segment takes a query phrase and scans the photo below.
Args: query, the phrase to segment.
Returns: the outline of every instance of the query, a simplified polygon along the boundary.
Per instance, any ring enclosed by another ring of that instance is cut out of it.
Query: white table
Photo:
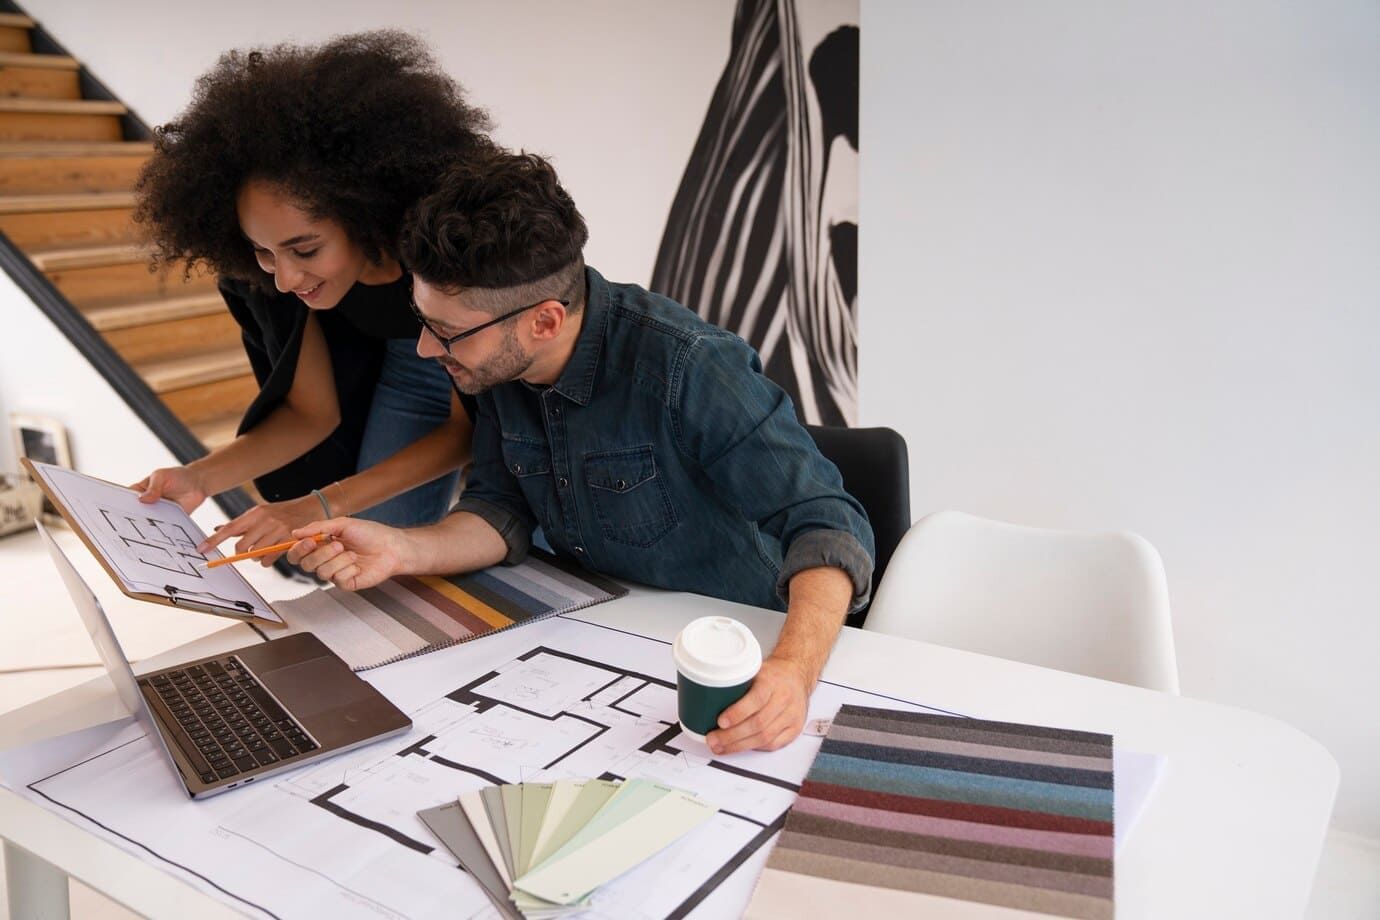
[[[1305,910],[1338,784],[1336,761],[1316,742],[1281,722],[1243,710],[863,631],[845,629],[826,670],[824,679],[973,716],[1111,733],[1127,749],[1166,754],[1169,759],[1154,794],[1118,858],[1115,878],[1119,918],[1301,917]],[[66,917],[66,876],[71,876],[147,917],[238,917],[233,908],[212,900],[170,875],[5,789],[0,789],[0,837],[4,837],[12,918]],[[693,596],[638,588],[628,597],[580,613],[583,619],[669,641],[692,618],[722,611],[747,623],[769,650],[783,618],[776,613]],[[117,714],[109,685],[97,681],[66,691],[0,718],[0,747],[93,725]],[[149,669],[255,642],[245,626],[234,626],[143,663]]]

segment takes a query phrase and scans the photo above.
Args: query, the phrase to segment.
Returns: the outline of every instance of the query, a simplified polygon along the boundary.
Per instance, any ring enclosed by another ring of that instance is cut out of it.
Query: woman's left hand
[[[232,537],[239,537],[234,547],[234,553],[243,553],[259,547],[292,540],[292,530],[322,518],[322,506],[314,495],[309,494],[296,499],[258,505],[216,529],[197,549],[203,553]],[[284,553],[280,552],[261,557],[258,561],[265,566],[271,565]]]

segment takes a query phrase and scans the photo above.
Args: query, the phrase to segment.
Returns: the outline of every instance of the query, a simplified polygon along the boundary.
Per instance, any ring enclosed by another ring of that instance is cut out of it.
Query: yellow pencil
[[[286,551],[302,540],[293,539],[289,541],[214,560],[200,562],[195,565],[201,567],[212,568],[227,564],[260,557],[277,552]],[[313,539],[318,545],[328,540],[329,536],[325,534],[317,534],[311,537],[302,539]]]

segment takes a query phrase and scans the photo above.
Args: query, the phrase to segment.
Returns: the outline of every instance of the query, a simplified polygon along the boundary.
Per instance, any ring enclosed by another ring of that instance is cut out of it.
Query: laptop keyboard
[[[213,783],[317,749],[318,745],[308,737],[299,724],[272,698],[234,656],[215,662],[208,662],[159,674],[147,680],[171,718],[177,743],[192,762],[203,782]]]

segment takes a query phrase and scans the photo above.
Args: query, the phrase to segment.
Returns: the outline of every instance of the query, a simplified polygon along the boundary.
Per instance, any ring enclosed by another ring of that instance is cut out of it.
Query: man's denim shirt
[[[844,491],[838,468],[823,457],[797,419],[789,397],[762,374],[758,354],[741,339],[705,321],[675,302],[632,285],[611,284],[590,268],[583,324],[570,360],[554,385],[541,388],[518,382],[501,385],[479,397],[473,447],[474,462],[457,509],[480,515],[505,538],[510,564],[524,558],[534,529],[540,526],[553,549],[594,571],[661,587],[709,595],[763,607],[785,609],[789,579],[798,571],[822,565],[843,569],[853,580],[855,610],[869,598],[874,552],[874,535],[861,505]]]

